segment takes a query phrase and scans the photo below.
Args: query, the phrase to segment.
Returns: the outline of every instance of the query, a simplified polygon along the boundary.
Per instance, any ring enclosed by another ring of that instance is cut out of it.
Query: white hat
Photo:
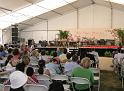
[[[28,76],[20,71],[16,71],[11,74],[10,75],[9,80],[10,78],[11,88],[15,89],[21,87],[22,86],[27,82]]]

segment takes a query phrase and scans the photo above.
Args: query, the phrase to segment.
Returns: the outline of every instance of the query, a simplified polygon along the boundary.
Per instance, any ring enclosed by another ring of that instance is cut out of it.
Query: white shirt
[[[94,57],[97,63],[98,62],[99,62],[98,56],[99,58],[98,52],[94,51],[88,53],[94,55]]]
[[[118,53],[114,55],[114,58],[117,59],[117,60],[120,65],[123,58],[124,58],[124,54],[122,53]]]

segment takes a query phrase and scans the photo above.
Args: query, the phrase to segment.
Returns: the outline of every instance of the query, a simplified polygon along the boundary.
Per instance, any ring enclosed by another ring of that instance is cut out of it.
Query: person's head
[[[63,50],[64,55],[65,54],[67,53],[67,49],[65,47]]]
[[[28,65],[30,61],[30,60],[29,56],[23,56],[22,59],[22,63],[24,63],[24,65]]]
[[[31,54],[32,56],[36,57],[40,56],[39,55],[38,49],[37,51],[36,49],[32,51]]]
[[[32,67],[28,67],[26,71],[27,76],[32,76],[34,73],[34,69]]]
[[[19,62],[16,66],[16,70],[23,72],[24,72],[25,66],[24,64],[20,63]]]
[[[72,57],[72,61],[75,62],[79,61],[78,60],[78,56],[77,55],[73,55]]]
[[[82,59],[80,65],[84,68],[89,68],[91,64],[90,58],[86,57]]]
[[[7,50],[9,54],[11,54],[13,50],[14,49],[10,48]]]
[[[62,83],[58,81],[52,81],[54,82],[50,84],[49,87],[48,91],[64,91],[64,88]]]
[[[42,56],[45,55],[45,50],[42,50],[41,53]]]
[[[71,54],[69,53],[66,54],[67,59],[70,59],[71,58]]]
[[[44,66],[45,68],[45,60],[39,60],[38,65],[38,66],[43,68]]]
[[[19,51],[16,47],[13,51],[13,55],[18,55],[19,53]]]
[[[7,60],[8,61],[12,60],[10,59],[14,57],[12,55],[8,55]]]
[[[57,57],[57,52],[55,50],[53,53],[53,57]]]
[[[27,75],[20,71],[14,71],[14,72],[10,74],[9,78],[11,86],[10,84],[10,86],[12,89],[16,89],[20,88],[26,84],[28,78]]]
[[[58,57],[54,57],[52,60],[53,63],[55,64],[59,64],[60,62],[59,58]]]

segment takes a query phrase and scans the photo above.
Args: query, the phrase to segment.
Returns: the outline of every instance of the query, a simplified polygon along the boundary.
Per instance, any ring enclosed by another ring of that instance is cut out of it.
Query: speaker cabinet
[[[14,44],[18,43],[18,28],[12,28],[12,43]]]

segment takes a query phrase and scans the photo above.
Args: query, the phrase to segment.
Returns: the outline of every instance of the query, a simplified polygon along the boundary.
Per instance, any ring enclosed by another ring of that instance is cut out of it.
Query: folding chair
[[[51,78],[52,80],[65,81],[68,83],[69,79],[68,80],[68,76],[64,75],[52,75]],[[67,84],[63,84],[65,90],[68,91],[69,91],[69,86],[71,85]]]
[[[94,86],[98,86],[98,91],[99,91],[100,87],[100,69],[98,68],[90,68],[94,75],[94,80],[98,82],[98,84],[94,84]]]
[[[43,74],[44,75],[37,75],[39,74],[36,75],[39,83],[47,86],[48,88],[50,84],[52,82],[51,78],[47,75]]]
[[[10,89],[10,85],[5,85],[4,87],[4,91],[9,91]]]
[[[118,69],[119,65],[118,63],[118,59],[114,58],[112,61],[113,65],[113,69],[115,73],[118,73]]]
[[[4,91],[4,85],[2,84],[0,84],[0,91]]]
[[[124,88],[124,65],[122,65],[121,68],[121,74],[122,84],[122,88]]]
[[[75,91],[75,87],[74,87],[73,83],[77,84],[88,85],[89,90],[91,91],[90,85],[90,81],[86,78],[78,77],[71,77],[71,79],[73,91]]]
[[[51,78],[47,75],[46,74],[40,75],[36,74],[38,75],[36,75],[38,80],[47,80],[51,81]]]
[[[35,74],[38,74],[38,68],[37,67],[33,67]]]
[[[26,84],[24,88],[25,90],[26,91],[48,91],[48,89],[45,85],[41,85],[31,84]]]
[[[52,75],[51,78],[53,80],[62,80],[60,81],[68,80],[68,76],[64,75]]]

